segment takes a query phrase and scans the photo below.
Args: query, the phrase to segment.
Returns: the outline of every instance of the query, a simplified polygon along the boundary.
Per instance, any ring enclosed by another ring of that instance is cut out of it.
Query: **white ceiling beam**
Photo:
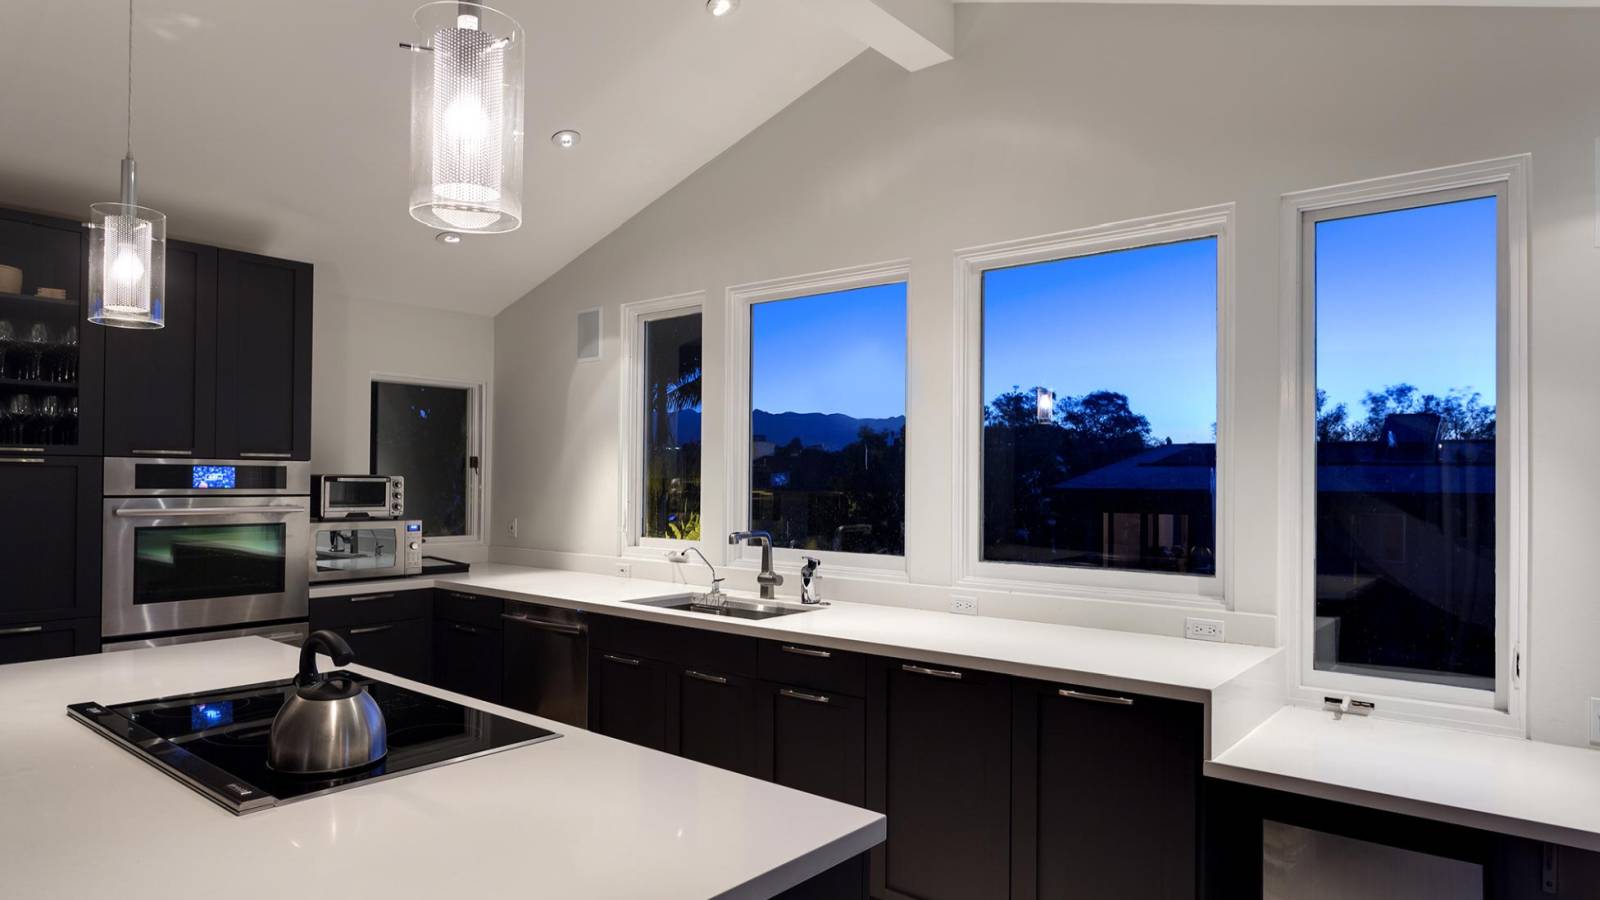
[[[952,0],[813,0],[818,7],[848,33],[911,72],[953,59],[954,51],[954,8]]]

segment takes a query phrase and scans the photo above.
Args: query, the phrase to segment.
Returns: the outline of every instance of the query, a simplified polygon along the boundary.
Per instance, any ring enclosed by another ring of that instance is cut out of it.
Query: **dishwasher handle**
[[[542,630],[575,636],[587,634],[588,629],[586,625],[557,622],[518,614],[502,613],[501,618],[511,622],[527,625]]]

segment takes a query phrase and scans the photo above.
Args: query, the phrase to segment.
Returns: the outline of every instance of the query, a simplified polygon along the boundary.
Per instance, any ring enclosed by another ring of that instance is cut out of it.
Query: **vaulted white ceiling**
[[[396,45],[414,38],[411,14],[418,0],[136,0],[134,138],[143,202],[168,214],[171,236],[316,262],[319,292],[484,313],[503,308],[861,51],[865,44],[793,0],[747,0],[736,14],[714,20],[699,0],[505,0],[493,4],[518,18],[528,35],[524,226],[511,234],[468,238],[456,247],[443,246],[408,214],[410,56]],[[89,202],[116,199],[118,162],[123,153],[127,10],[124,0],[3,0],[0,11],[0,204],[86,217]],[[581,130],[584,140],[574,152],[555,149],[546,136],[565,127]]]

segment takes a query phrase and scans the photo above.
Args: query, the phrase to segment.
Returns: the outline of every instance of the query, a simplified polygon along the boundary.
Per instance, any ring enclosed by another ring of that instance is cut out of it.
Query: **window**
[[[1231,204],[959,251],[962,381],[955,473],[961,488],[954,517],[961,526],[958,583],[975,588],[1040,590],[1070,595],[1088,588],[1117,598],[1211,606],[1225,606],[1227,437],[1225,379]]]
[[[1300,502],[1295,521],[1285,523],[1286,539],[1297,560],[1285,572],[1299,580],[1298,693],[1314,702],[1330,690],[1380,699],[1379,710],[1520,731],[1520,635],[1525,599],[1518,539],[1525,488],[1522,417],[1525,361],[1525,158],[1515,158],[1287,196],[1284,206],[1299,238],[1289,246],[1298,263],[1301,453],[1294,464]]]
[[[700,312],[650,320],[643,322],[643,458],[640,536],[650,538],[696,541],[701,537],[700,501],[702,346]]]
[[[370,462],[372,473],[405,477],[406,517],[422,520],[425,538],[476,538],[477,528],[480,404],[476,387],[375,380],[372,384]]]
[[[774,547],[894,558],[902,566],[905,546],[906,372],[906,285],[901,267],[896,269],[899,279],[885,282],[883,271],[844,279],[857,285],[832,291],[782,295],[783,286],[769,286],[757,299],[746,300],[742,289],[734,289],[735,314],[748,323],[748,420],[742,421],[741,446],[748,449],[748,460],[739,460],[745,480],[735,495],[742,500],[733,522],[771,533]]]
[[[1217,238],[1211,237],[990,270],[983,273],[983,559],[989,561],[1214,575],[1215,569]]]
[[[1496,589],[1496,342],[1500,289],[1499,196],[1493,195],[1370,211],[1335,209],[1309,220],[1315,325],[1315,626],[1320,637],[1313,645],[1314,668],[1493,690],[1495,671]]]

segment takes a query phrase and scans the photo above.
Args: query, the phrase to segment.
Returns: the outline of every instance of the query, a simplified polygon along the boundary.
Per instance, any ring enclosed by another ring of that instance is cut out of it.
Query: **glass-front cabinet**
[[[85,308],[84,227],[78,222],[0,209],[0,456],[55,454],[94,454],[100,448],[101,350],[103,335],[98,327],[87,324]]]

